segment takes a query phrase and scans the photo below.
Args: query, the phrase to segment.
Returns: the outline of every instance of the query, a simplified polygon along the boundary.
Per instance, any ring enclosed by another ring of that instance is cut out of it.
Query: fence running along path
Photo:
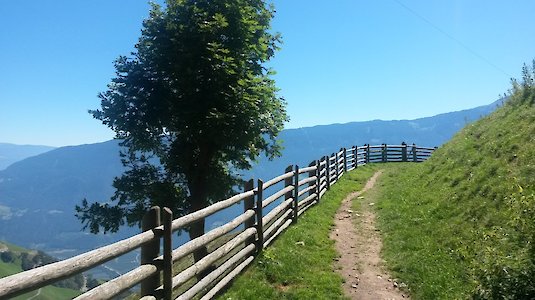
[[[248,265],[252,262],[255,256],[289,226],[298,221],[298,217],[320,200],[328,189],[339,180],[344,173],[369,163],[390,162],[422,162],[429,158],[435,148],[402,145],[383,145],[343,148],[339,151],[311,162],[307,167],[288,166],[283,174],[265,182],[258,180],[255,184],[252,179],[245,183],[244,192],[195,212],[176,219],[168,208],[153,207],[142,220],[142,233],[106,246],[54,263],[16,274],[0,279],[0,299],[15,297],[88,270],[141,247],[141,266],[100,285],[74,299],[109,299],[140,283],[141,289],[141,299],[190,299],[196,296],[202,299],[211,299]],[[175,249],[171,248],[173,233],[239,202],[243,202],[243,213],[226,223],[207,232],[203,235],[186,243]],[[203,246],[214,248],[209,254],[197,262],[191,260],[192,252]],[[210,273],[197,282],[196,275],[208,269]],[[183,265],[177,275],[173,274],[173,265]]]

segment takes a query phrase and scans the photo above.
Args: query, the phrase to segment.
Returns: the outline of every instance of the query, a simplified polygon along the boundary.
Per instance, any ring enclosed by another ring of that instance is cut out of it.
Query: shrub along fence
[[[402,145],[386,145],[351,147],[313,161],[307,167],[288,166],[283,174],[265,182],[258,180],[255,184],[252,179],[244,184],[244,192],[200,210],[176,219],[168,208],[153,207],[145,216],[142,222],[142,233],[123,240],[68,259],[33,269],[0,279],[0,299],[9,298],[31,291],[90,269],[141,247],[141,266],[81,294],[77,299],[109,299],[139,284],[141,288],[141,299],[190,299],[194,297],[210,299],[223,288],[253,260],[255,256],[289,226],[298,221],[299,216],[321,199],[326,191],[341,178],[344,173],[369,163],[390,162],[420,162],[428,159],[436,148]],[[226,223],[213,229],[175,249],[171,246],[173,232],[187,228],[191,224],[243,201],[243,213]],[[192,252],[206,245],[211,252],[196,263],[192,259]],[[197,279],[198,275],[208,272],[204,277]]]

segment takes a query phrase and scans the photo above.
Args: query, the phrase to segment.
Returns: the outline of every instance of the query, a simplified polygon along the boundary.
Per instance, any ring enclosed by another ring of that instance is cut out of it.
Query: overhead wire
[[[419,19],[423,21],[436,30],[442,34],[456,43],[474,56],[486,63],[498,71],[506,75],[509,79],[513,77],[501,68],[482,55],[475,51],[467,45],[447,32],[436,25],[428,19],[421,15],[411,8],[399,0],[392,0],[403,8]]]

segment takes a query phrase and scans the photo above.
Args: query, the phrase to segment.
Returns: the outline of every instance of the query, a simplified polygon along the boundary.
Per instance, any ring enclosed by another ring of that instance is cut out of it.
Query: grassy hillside
[[[378,211],[380,228],[383,233],[385,246],[384,253],[390,267],[398,277],[408,284],[415,299],[454,299],[471,297],[482,299],[535,299],[535,177],[535,116],[533,74],[525,71],[524,82],[514,85],[510,101],[491,115],[467,127],[436,152],[430,160],[420,165],[408,164],[389,165],[380,186]]]
[[[41,252],[29,250],[13,245],[2,242],[0,245],[0,278],[21,272],[25,269],[28,269],[35,266],[52,262],[53,258]],[[30,299],[39,300],[72,299],[81,293],[76,290],[57,286],[47,286],[47,287],[19,296],[13,299]],[[75,278],[70,280],[64,281],[59,286],[77,285]],[[83,279],[80,275],[77,279],[79,281]]]

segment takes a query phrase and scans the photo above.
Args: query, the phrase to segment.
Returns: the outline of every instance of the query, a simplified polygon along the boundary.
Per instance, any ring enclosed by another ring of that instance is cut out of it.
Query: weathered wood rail
[[[168,208],[153,207],[145,216],[142,222],[142,233],[123,240],[68,259],[33,269],[0,279],[0,299],[11,298],[83,272],[141,247],[141,265],[127,273],[102,284],[74,299],[109,299],[139,284],[141,299],[189,299],[196,297],[203,299],[211,299],[251,262],[255,256],[289,226],[298,221],[299,216],[319,201],[328,189],[339,180],[344,173],[369,163],[390,162],[421,162],[429,158],[435,149],[403,144],[399,145],[354,146],[313,161],[307,167],[288,166],[283,174],[267,181],[257,180],[256,184],[252,179],[245,184],[244,192],[195,212],[176,219]],[[173,233],[209,216],[243,201],[243,213],[226,223],[207,232],[173,250],[172,243]],[[191,260],[192,253],[202,246],[213,248],[207,256],[196,263]],[[195,276],[209,268],[211,272],[198,282]]]

